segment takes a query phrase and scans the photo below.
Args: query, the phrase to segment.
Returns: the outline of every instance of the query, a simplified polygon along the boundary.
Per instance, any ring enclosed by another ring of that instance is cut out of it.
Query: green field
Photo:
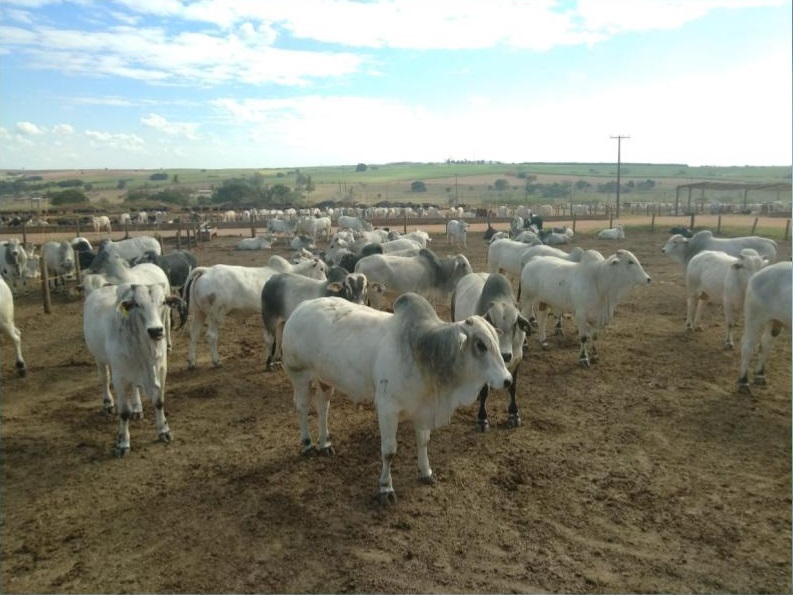
[[[261,184],[294,187],[299,176],[310,176],[313,190],[294,196],[293,202],[298,206],[315,204],[324,201],[339,201],[369,204],[381,202],[432,204],[442,207],[452,204],[493,207],[497,205],[579,203],[603,204],[615,202],[615,193],[598,191],[597,186],[616,181],[618,166],[614,163],[528,163],[510,164],[489,162],[473,163],[415,163],[367,164],[364,171],[356,171],[356,165],[295,168],[237,169],[102,170],[0,171],[0,183],[23,179],[36,179],[39,185],[78,179],[90,188],[86,193],[90,206],[109,211],[121,210],[128,191],[143,190],[152,194],[171,188],[190,192],[196,204],[209,201],[212,192],[228,180],[256,178]],[[655,164],[623,163],[620,168],[621,200],[646,203],[675,201],[678,185],[700,182],[724,182],[758,184],[791,184],[790,166],[690,167],[684,164]],[[30,210],[32,196],[44,196],[48,190],[24,188],[10,192],[5,185],[0,198],[0,210]],[[695,200],[739,203],[745,199],[742,189],[697,191]],[[750,201],[762,203],[777,201],[790,202],[790,190],[754,192]],[[424,192],[415,192],[411,186],[416,181],[424,183]],[[150,175],[163,174],[165,180],[151,181]],[[47,200],[35,203],[37,208],[47,209]],[[534,191],[527,193],[527,182],[535,186]]]

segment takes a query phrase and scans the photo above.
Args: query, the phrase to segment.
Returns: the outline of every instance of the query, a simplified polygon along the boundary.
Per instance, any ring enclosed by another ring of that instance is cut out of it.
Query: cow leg
[[[15,351],[16,365],[17,372],[20,377],[25,377],[27,370],[26,365],[22,355],[21,346],[21,331],[12,324],[8,324],[3,327],[13,343]]]
[[[100,385],[100,389],[102,393],[102,402],[103,410],[107,413],[112,413],[114,406],[114,401],[110,386],[110,372],[109,368],[106,364],[97,362],[97,367]]]
[[[781,325],[776,322],[772,322],[764,331],[761,337],[757,364],[755,368],[754,385],[766,385],[765,372],[765,365],[770,355],[771,349],[775,339],[781,331]]]
[[[158,438],[161,442],[169,443],[172,439],[171,431],[167,421],[164,407],[165,389],[165,370],[161,369],[159,374],[160,378],[160,385],[153,393],[150,398],[155,411],[155,426]]]
[[[275,356],[276,340],[273,334],[265,323],[263,334],[264,350],[267,355],[266,364],[266,370],[271,370],[275,369]]]
[[[193,310],[193,317],[189,333],[188,356],[188,369],[196,369],[196,345],[201,335],[205,322],[206,315],[198,308],[196,306]]]
[[[420,429],[416,428],[417,458],[419,470],[419,480],[423,483],[430,485],[436,484],[437,480],[430,467],[428,456],[428,444],[430,440],[430,430],[426,429]]]
[[[685,330],[693,330],[694,328],[695,311],[696,309],[698,298],[696,295],[692,295],[688,294],[687,299]]]
[[[311,377],[305,374],[296,375],[292,378],[293,386],[293,401],[298,414],[300,433],[300,439],[303,455],[313,453],[314,449],[309,429],[309,417],[311,401]]]
[[[170,307],[166,307],[162,318],[165,330],[165,334],[167,347],[167,351],[170,352],[172,351],[172,343],[171,334],[172,316]]]
[[[561,313],[557,313],[559,314],[555,317],[557,318],[554,329],[554,334],[557,336],[563,336],[562,318],[563,314]]]
[[[480,391],[479,396],[479,403],[480,403],[477,422],[480,431],[484,432],[489,429],[489,421],[486,406],[486,401],[489,394],[489,388],[487,384],[485,384]]]
[[[548,344],[546,332],[546,325],[550,310],[547,304],[540,303],[537,308],[537,321],[539,341],[542,348],[548,348]]]
[[[697,300],[696,305],[696,310],[694,315],[693,326],[694,331],[702,331],[701,321],[702,313],[706,304],[707,304],[709,300],[709,296],[706,294],[701,294]]]
[[[318,440],[316,447],[319,453],[323,455],[333,455],[335,452],[331,444],[328,426],[328,417],[330,400],[334,390],[332,386],[324,385],[320,382],[316,395],[316,404],[318,428],[319,431]]]
[[[131,419],[135,420],[139,420],[143,418],[143,409],[140,394],[140,390],[138,386],[135,386],[133,390],[133,397],[131,405]]]
[[[757,343],[759,334],[764,329],[753,324],[751,320],[747,320],[742,340],[741,362],[739,371],[738,390],[743,393],[750,393],[748,378],[748,370],[750,361]]]
[[[580,345],[579,360],[579,365],[582,367],[590,367],[590,362],[587,350],[587,344],[588,338],[587,334],[583,332],[579,334]]]
[[[211,359],[214,366],[219,368],[221,365],[217,344],[218,344],[219,330],[223,318],[210,315],[208,319],[208,324],[206,333],[210,348]]]
[[[508,426],[513,428],[521,425],[521,419],[520,412],[517,406],[516,399],[516,389],[518,372],[519,366],[512,372],[513,380],[509,388],[510,400],[508,408]]]
[[[131,407],[127,396],[130,390],[136,390],[134,387],[114,376],[113,383],[117,392],[119,424],[118,426],[116,442],[116,453],[118,457],[124,457],[129,451],[131,446],[130,444],[129,423],[132,413]]]
[[[378,407],[378,419],[381,438],[381,447],[382,467],[379,482],[379,500],[380,504],[385,506],[397,503],[392,483],[391,468],[392,462],[397,452],[397,436],[398,416],[390,412],[381,412]]]

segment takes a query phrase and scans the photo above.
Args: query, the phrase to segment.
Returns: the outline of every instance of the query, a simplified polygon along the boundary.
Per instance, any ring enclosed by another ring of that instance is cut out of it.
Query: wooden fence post
[[[40,258],[40,271],[42,287],[43,306],[45,314],[51,314],[51,304],[49,282],[46,261],[44,258]]]
[[[722,217],[720,214],[717,219],[717,234],[720,234],[721,232],[721,227]]]
[[[756,228],[758,224],[759,219],[757,216],[754,220],[751,231],[751,234],[754,235]]]
[[[27,245],[26,225],[26,221],[22,221],[22,231],[23,241],[22,239],[23,246]]]
[[[651,219],[651,233],[654,232],[655,225],[656,213],[653,213]]]
[[[690,215],[690,220],[689,229],[693,231],[695,222],[695,216],[694,212],[691,212]]]
[[[572,221],[572,230],[575,234],[576,230],[576,225],[577,221],[576,214],[573,214]]]
[[[176,241],[176,246],[177,250],[181,250],[181,220],[177,220]]]
[[[788,219],[787,218],[786,223],[784,235],[784,240],[787,241],[789,237],[789,236],[791,221],[792,220]]]

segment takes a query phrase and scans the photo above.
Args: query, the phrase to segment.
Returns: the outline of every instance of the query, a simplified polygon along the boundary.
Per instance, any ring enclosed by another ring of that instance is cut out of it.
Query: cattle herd
[[[510,425],[521,423],[515,393],[519,365],[533,333],[547,349],[547,318],[555,313],[558,333],[566,314],[573,319],[579,338],[578,364],[586,368],[599,360],[596,342],[632,289],[652,283],[635,254],[622,247],[609,255],[576,247],[567,252],[548,243],[568,243],[576,234],[565,228],[544,234],[528,226],[501,233],[488,233],[487,271],[474,272],[464,252],[440,258],[430,247],[430,234],[418,230],[407,234],[372,228],[360,219],[345,217],[333,234],[329,221],[318,218],[309,225],[272,222],[267,229],[285,237],[284,242],[307,236],[309,248],[298,246],[291,261],[276,254],[262,267],[220,264],[201,266],[189,250],[163,254],[159,240],[146,236],[102,243],[95,254],[86,238],[44,243],[38,256],[13,238],[2,243],[3,280],[0,284],[2,327],[14,345],[18,374],[27,373],[20,330],[15,326],[12,289],[31,279],[29,260],[43,258],[53,284],[75,276],[78,262],[84,296],[83,323],[85,343],[96,361],[105,411],[117,410],[119,422],[115,448],[120,457],[130,450],[129,420],[142,414],[141,392],[152,401],[157,435],[168,442],[171,434],[165,416],[165,391],[173,309],[181,325],[189,324],[188,367],[197,367],[196,349],[202,334],[207,337],[212,365],[221,365],[217,342],[226,316],[262,318],[262,359],[267,369],[283,368],[293,387],[303,450],[329,453],[328,405],[335,388],[355,401],[374,402],[381,436],[382,468],[378,485],[383,504],[395,502],[390,468],[396,452],[396,428],[399,420],[412,421],[416,434],[419,479],[433,482],[427,451],[430,431],[449,422],[455,409],[480,399],[479,427],[488,428],[486,400],[490,390],[510,390]],[[764,383],[766,363],[774,337],[791,325],[791,262],[776,262],[776,242],[762,237],[718,238],[705,229],[694,234],[672,234],[661,250],[684,268],[688,298],[686,328],[696,329],[705,302],[724,305],[726,347],[733,347],[732,329],[742,312],[745,320],[738,388],[749,392],[749,361],[760,346],[753,382]],[[449,220],[445,239],[452,248],[466,250],[468,224]],[[320,435],[315,443],[308,428],[309,405],[314,398]],[[434,305],[451,302],[451,321],[440,320]],[[622,226],[601,232],[598,237],[625,241]]]

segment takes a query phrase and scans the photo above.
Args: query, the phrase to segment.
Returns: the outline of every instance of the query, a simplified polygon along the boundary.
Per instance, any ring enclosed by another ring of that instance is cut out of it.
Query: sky
[[[728,166],[793,164],[791,0],[1,0],[0,5],[0,169],[268,168],[458,160],[521,162],[616,162],[618,145],[622,162]]]

